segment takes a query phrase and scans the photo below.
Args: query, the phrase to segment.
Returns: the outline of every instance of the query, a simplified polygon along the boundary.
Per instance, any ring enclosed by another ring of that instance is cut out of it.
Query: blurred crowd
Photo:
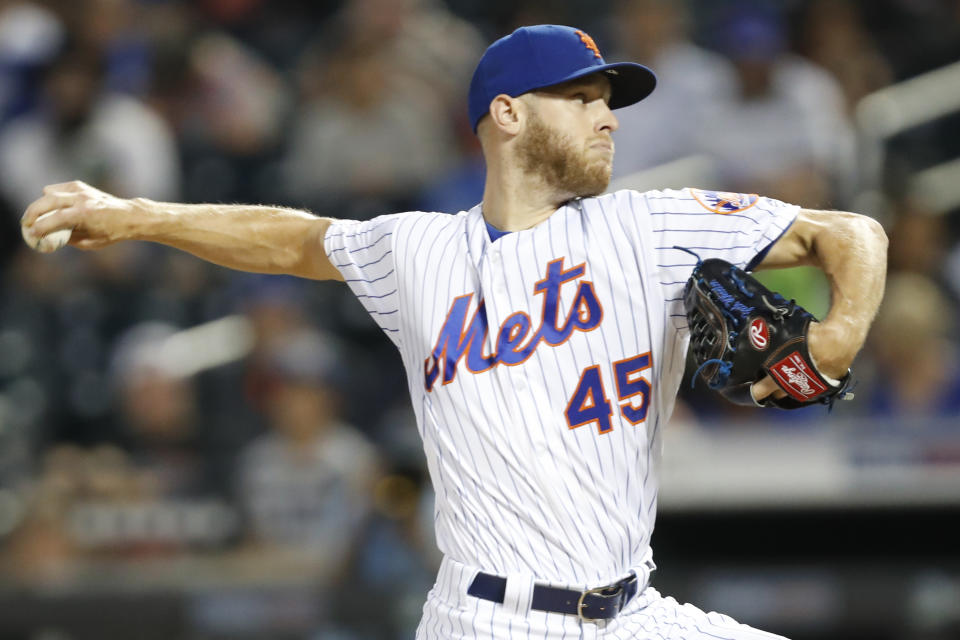
[[[618,112],[616,181],[643,185],[647,175],[666,175],[705,188],[762,193],[807,207],[855,210],[881,219],[890,237],[889,290],[869,342],[857,365],[859,399],[835,410],[840,417],[890,421],[906,430],[927,417],[960,431],[960,359],[957,306],[960,293],[960,202],[925,198],[914,177],[960,156],[960,115],[948,114],[883,140],[881,166],[866,164],[858,110],[865,96],[960,60],[960,2],[953,0],[813,0],[724,2],[651,0],[556,1],[404,0],[0,0],[0,567],[0,582],[10,585],[57,584],[75,579],[89,561],[166,563],[185,556],[220,554],[259,576],[280,567],[307,574],[324,608],[326,637],[409,637],[437,563],[430,492],[398,356],[343,286],[229,272],[159,246],[131,242],[91,254],[70,249],[41,257],[20,242],[18,217],[46,184],[78,178],[122,196],[191,202],[258,202],[305,208],[324,215],[361,219],[401,210],[460,211],[479,202],[485,173],[466,115],[466,87],[485,44],[523,24],[550,22],[580,25],[594,36],[608,60],[631,59],[650,65],[660,82],[651,99]],[[763,420],[765,429],[821,422],[823,412],[743,413],[696,389],[682,392],[681,420],[708,429],[722,420]],[[821,315],[828,307],[828,285],[812,270],[771,274],[768,281]],[[373,618],[343,591],[365,592],[383,610]]]

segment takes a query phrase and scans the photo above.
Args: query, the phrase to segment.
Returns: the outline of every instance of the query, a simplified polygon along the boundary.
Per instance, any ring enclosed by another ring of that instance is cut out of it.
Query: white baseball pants
[[[616,618],[604,621],[586,622],[573,615],[531,610],[529,606],[533,587],[533,577],[507,576],[506,600],[501,604],[468,595],[467,591],[478,570],[444,557],[435,585],[430,591],[416,636],[417,640],[513,640],[517,639],[558,640],[642,639],[647,640],[787,640],[781,636],[754,629],[716,612],[705,613],[692,605],[679,603],[672,598],[661,596],[653,587],[648,587],[632,599]]]

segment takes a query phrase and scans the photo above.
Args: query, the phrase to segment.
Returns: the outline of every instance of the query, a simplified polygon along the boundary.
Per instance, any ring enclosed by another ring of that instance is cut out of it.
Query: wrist
[[[819,373],[832,383],[844,377],[851,365],[863,342],[863,338],[853,325],[843,322],[811,323],[808,333],[808,350],[813,364]]]
[[[138,197],[127,200],[128,206],[128,223],[126,227],[126,240],[150,240],[154,241],[159,239],[163,236],[164,221],[166,217],[158,202],[142,197]]]
[[[827,373],[826,370],[811,353],[810,354],[813,366],[823,379],[831,385],[835,387],[840,385],[841,379],[849,368],[844,371],[843,375],[840,375],[839,378],[835,378]]]

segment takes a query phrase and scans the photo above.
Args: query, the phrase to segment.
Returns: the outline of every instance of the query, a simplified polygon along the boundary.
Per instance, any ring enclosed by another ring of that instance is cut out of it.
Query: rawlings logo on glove
[[[751,322],[749,328],[749,334],[751,345],[759,351],[765,350],[769,344],[769,334],[766,323],[763,318],[758,317]]]
[[[751,275],[724,260],[716,259],[701,260],[697,255],[698,262],[684,289],[684,303],[691,336],[691,350],[698,367],[693,379],[702,378],[708,385],[734,403],[794,409],[813,404],[832,405],[836,399],[852,399],[850,371],[838,382],[818,372],[809,354],[807,343],[809,325],[817,319],[793,300],[787,301],[780,294],[770,291]],[[781,398],[768,397],[758,402],[752,397],[751,386],[768,374],[787,395]]]

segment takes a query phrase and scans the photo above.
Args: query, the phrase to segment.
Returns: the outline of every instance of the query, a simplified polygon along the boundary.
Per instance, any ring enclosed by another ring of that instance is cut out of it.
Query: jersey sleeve
[[[752,194],[731,193],[688,188],[681,190],[652,191],[641,195],[646,201],[660,268],[670,269],[672,264],[696,262],[693,256],[676,248],[681,247],[697,254],[703,259],[721,258],[744,269],[751,269],[761,261],[768,250],[792,223],[800,208],[775,199]]]
[[[649,191],[645,193],[629,192],[629,211],[638,218],[634,222],[650,232],[650,241],[644,243],[644,251],[649,253],[648,257],[665,305],[667,318],[681,331],[686,330],[686,318],[682,303],[683,289],[698,259],[720,258],[745,269],[750,269],[760,262],[770,247],[792,223],[800,207],[758,195],[719,192],[688,188],[680,190]]]
[[[337,268],[356,297],[377,324],[396,345],[400,348],[399,280],[396,268],[395,237],[402,214],[391,214],[364,221],[337,220],[327,230],[324,241],[324,249],[331,263]]]

